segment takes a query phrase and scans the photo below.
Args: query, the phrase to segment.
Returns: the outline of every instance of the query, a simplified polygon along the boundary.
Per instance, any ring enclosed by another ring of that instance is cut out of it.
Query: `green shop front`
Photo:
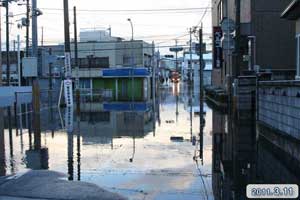
[[[102,73],[100,77],[96,77],[89,79],[81,79],[80,81],[82,86],[87,89],[90,88],[90,94],[93,98],[94,102],[103,100],[116,101],[145,101],[149,100],[150,96],[150,78],[148,70],[145,68],[118,68],[116,69],[104,69],[100,72]]]

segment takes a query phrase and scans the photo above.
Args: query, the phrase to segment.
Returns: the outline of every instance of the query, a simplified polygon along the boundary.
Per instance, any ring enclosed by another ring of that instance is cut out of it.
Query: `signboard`
[[[229,33],[233,33],[235,30],[235,23],[232,19],[226,18],[224,18],[221,23],[221,28],[223,32],[228,34]]]
[[[178,52],[183,51],[183,48],[181,47],[173,47],[169,49],[171,52]]]
[[[213,68],[222,68],[223,61],[222,48],[222,32],[221,27],[213,27]]]
[[[70,78],[71,78],[72,74],[71,73],[71,53],[69,52],[65,52],[65,77]]]

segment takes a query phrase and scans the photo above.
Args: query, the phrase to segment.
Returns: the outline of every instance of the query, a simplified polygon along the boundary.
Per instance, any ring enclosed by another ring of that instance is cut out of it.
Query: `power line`
[[[126,50],[143,49],[151,49],[154,47],[150,46],[145,46],[147,47],[132,47],[124,48],[126,47],[122,48],[123,47],[119,48],[114,48],[98,49],[92,49],[94,48],[87,50],[78,50],[78,52],[97,52],[106,51],[117,50],[115,51],[122,50]],[[165,46],[159,46],[159,48],[167,48],[174,47],[174,45],[169,45]],[[187,45],[179,45],[184,48],[190,47]],[[60,52],[64,52],[64,50],[55,50],[56,53]],[[44,47],[46,49],[51,47],[51,45],[48,46],[48,48],[45,44]],[[87,42],[86,44],[88,44]]]
[[[157,12],[174,11],[174,12],[181,11],[194,11],[203,10],[207,10],[207,7],[195,7],[193,8],[174,8],[156,9],[119,9],[121,10],[113,9],[109,10],[99,9],[80,9],[77,11],[82,12]],[[42,8],[40,9],[44,10],[61,11],[64,9],[60,8]]]
[[[196,26],[197,27],[201,24],[204,18],[208,11],[208,8],[212,8],[210,5],[210,1],[204,12],[200,20]]]

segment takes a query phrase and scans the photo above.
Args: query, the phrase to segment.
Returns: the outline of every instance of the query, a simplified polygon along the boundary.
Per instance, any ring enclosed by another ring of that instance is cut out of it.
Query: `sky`
[[[167,53],[169,49],[166,47],[175,44],[175,38],[178,38],[179,44],[185,45],[189,39],[188,32],[189,28],[198,24],[204,13],[207,7],[210,7],[211,0],[125,0],[110,0],[106,1],[96,0],[69,0],[69,4],[70,14],[69,12],[71,27],[70,25],[71,38],[74,38],[73,33],[73,6],[77,7],[78,32],[84,29],[107,29],[110,25],[112,29],[112,35],[129,39],[131,38],[131,28],[127,19],[131,18],[134,28],[134,38],[144,40],[148,42],[155,41],[156,47],[160,46],[161,51]],[[38,18],[39,36],[39,45],[41,41],[42,26],[44,30],[44,44],[55,44],[64,42],[63,5],[63,0],[37,0],[38,7],[44,14]],[[25,13],[25,6],[18,6],[17,3],[12,3],[10,6],[11,13],[18,16],[11,18],[10,36],[12,40],[16,39],[17,35],[21,35],[22,46],[25,46],[25,27],[21,29],[16,28],[19,21],[23,16],[18,14]],[[203,24],[205,39],[210,38],[211,28],[211,9],[208,8],[203,20]],[[170,11],[146,11],[136,12],[123,10],[176,9],[185,9],[188,8],[193,8],[193,10]],[[5,11],[2,7],[1,13],[2,19],[2,44],[5,43]],[[183,35],[187,35],[185,37],[178,37]]]

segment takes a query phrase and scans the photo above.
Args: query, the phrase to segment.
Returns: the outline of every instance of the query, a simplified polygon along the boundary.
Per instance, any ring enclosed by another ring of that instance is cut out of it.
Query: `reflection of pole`
[[[190,43],[189,52],[190,56],[189,71],[189,80],[190,88],[192,88],[192,28],[190,28]]]
[[[156,129],[155,131],[156,114],[156,103],[155,105],[156,99],[156,71],[155,54],[154,56],[155,52],[154,41],[152,43],[152,95],[153,111],[152,115],[153,117],[152,116],[153,124],[153,134],[155,137],[155,133]]]
[[[5,155],[5,145],[4,128],[4,123],[3,110],[4,109],[0,108],[0,176],[4,176],[6,175],[6,171],[5,160],[6,160]]]
[[[69,174],[68,180],[74,180],[74,169],[73,162],[74,164],[73,157],[73,132],[69,132],[67,133],[68,135],[68,176]]]
[[[77,135],[77,180],[80,181],[81,179],[81,144],[80,137],[81,139],[80,128],[80,120],[81,119],[77,118],[77,132],[78,130]]]
[[[175,51],[176,53],[176,60],[175,58],[176,66],[176,72],[179,73],[178,64],[178,51],[177,50]],[[177,49],[178,42],[177,38],[175,41],[176,45],[176,49]]]
[[[74,144],[73,137],[73,107],[68,106],[66,109],[65,114],[65,124],[67,132],[68,142],[68,176],[69,174],[68,180],[74,180],[74,162],[73,149]]]

